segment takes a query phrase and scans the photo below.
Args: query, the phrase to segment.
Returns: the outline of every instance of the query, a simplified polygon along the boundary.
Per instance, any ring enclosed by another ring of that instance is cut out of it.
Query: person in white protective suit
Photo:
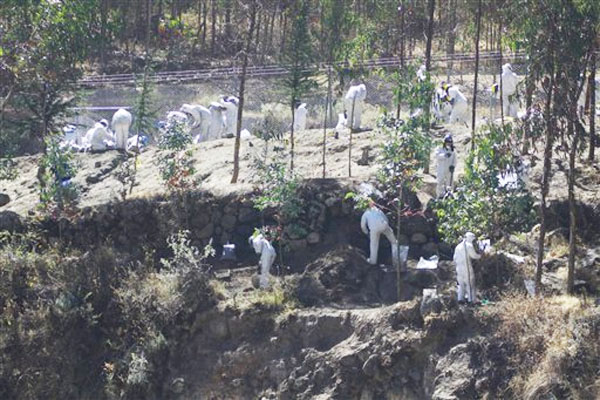
[[[398,243],[390,226],[387,216],[376,205],[374,201],[369,202],[370,207],[363,214],[361,220],[361,230],[370,237],[370,254],[367,262],[372,265],[376,265],[378,256],[379,242],[381,234],[384,234],[391,244],[392,252],[392,257],[394,265],[398,265],[399,261],[398,250]]]
[[[114,138],[112,134],[108,131],[108,120],[103,119],[96,123],[93,128],[87,131],[85,138],[85,140],[90,147],[91,151],[105,151],[114,144]]]
[[[417,78],[419,82],[424,82],[426,79],[426,67],[425,65],[421,65],[417,71]]]
[[[270,269],[276,258],[276,251],[270,242],[261,234],[249,237],[249,242],[253,247],[256,253],[257,254],[261,255],[260,260],[260,268],[259,285],[261,289],[267,288],[269,285]]]
[[[226,125],[225,114],[226,108],[218,102],[214,102],[210,104],[209,109],[211,116],[208,138],[210,140],[214,140],[221,139],[224,135],[226,131]]]
[[[176,123],[188,124],[189,119],[187,114],[183,112],[179,111],[169,111],[166,118],[167,123],[178,122]]]
[[[195,137],[194,142],[197,143],[204,141],[208,139],[210,125],[211,125],[211,111],[207,108],[201,105],[187,104],[183,104],[179,111],[190,116],[192,121],[191,129],[194,134],[198,133]]]
[[[111,126],[115,134],[115,148],[125,150],[127,149],[127,142],[129,135],[129,131],[132,121],[132,117],[131,113],[124,109],[120,108],[113,114]]]
[[[450,98],[445,90],[438,86],[435,90],[434,96],[433,112],[436,119],[440,121],[447,122],[449,118],[452,111],[452,106],[450,100]]]
[[[518,101],[514,98],[517,90],[518,77],[512,70],[511,64],[507,63],[502,66],[502,82],[501,89],[502,93],[503,109],[504,116],[516,118],[518,110]]]
[[[350,123],[350,129],[360,129],[361,125],[361,120],[363,105],[365,99],[367,94],[366,87],[364,84],[359,84],[361,85],[351,86],[349,89],[344,99],[345,111],[348,116]]]
[[[306,128],[307,114],[308,112],[306,103],[298,103],[295,108],[294,113],[294,132],[304,131]]]
[[[463,123],[467,126],[468,112],[468,105],[466,97],[461,92],[458,87],[454,86],[450,86],[447,91],[450,102],[452,106],[452,110],[450,114],[449,122],[452,123],[456,122]]]
[[[455,154],[452,136],[448,134],[444,139],[443,146],[437,149],[435,155],[437,163],[437,171],[436,169],[437,179],[436,194],[437,198],[443,197],[447,190],[452,190],[453,176],[456,164],[456,154]]]
[[[456,264],[457,279],[458,285],[458,302],[461,303],[465,301],[465,295],[470,303],[474,303],[476,300],[476,292],[474,271],[472,265],[472,260],[482,258],[478,251],[478,245],[475,241],[476,237],[473,233],[467,232],[463,241],[462,241],[456,246],[453,259]]]
[[[226,108],[225,116],[226,124],[226,135],[233,137],[236,135],[237,129],[237,121],[239,102],[239,98],[232,96],[222,96],[221,104]]]

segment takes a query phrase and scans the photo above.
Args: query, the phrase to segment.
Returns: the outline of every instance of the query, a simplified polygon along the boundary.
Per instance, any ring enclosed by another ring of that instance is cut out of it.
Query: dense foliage
[[[475,150],[470,153],[466,161],[465,175],[457,183],[455,192],[450,196],[437,201],[433,207],[439,219],[438,228],[444,240],[450,243],[458,243],[466,232],[470,231],[481,237],[489,237],[497,239],[508,233],[529,231],[537,219],[533,205],[534,200],[524,180],[526,173],[516,150],[516,144],[512,142],[513,132],[510,125],[501,126],[492,124],[485,127],[476,137]]]

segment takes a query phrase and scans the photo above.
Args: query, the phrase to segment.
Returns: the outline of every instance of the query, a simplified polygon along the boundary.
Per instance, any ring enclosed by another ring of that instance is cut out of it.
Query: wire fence
[[[167,112],[179,109],[183,103],[208,105],[226,95],[238,95],[240,68],[215,68],[204,70],[159,72],[150,77],[155,84],[153,97],[157,120],[164,119]],[[291,112],[288,105],[288,96],[282,79],[287,73],[284,67],[271,65],[267,66],[253,66],[248,69],[244,115],[242,127],[251,131],[268,115],[276,119],[282,131],[288,129],[291,122]],[[85,77],[79,84],[84,91],[84,104],[72,110],[77,114],[84,117],[87,122],[103,118],[110,119],[115,110],[122,107],[129,108],[134,104],[137,93],[135,87],[135,76],[131,74]],[[374,126],[375,120],[383,110],[392,110],[396,108],[393,98],[394,83],[387,79],[385,71],[399,68],[399,58],[384,58],[365,62],[360,66],[369,73],[358,81],[368,86],[364,118],[367,127]],[[501,72],[501,63],[510,62],[515,72],[523,78],[526,72],[526,58],[524,53],[513,53],[501,55],[497,52],[481,52],[478,89],[478,106],[481,110],[480,115],[499,115],[498,106],[492,96],[489,87],[498,80]],[[440,55],[432,58],[432,79],[437,83],[444,80],[458,85],[468,98],[472,98],[475,53],[464,53],[451,56]],[[319,64],[313,68],[323,73],[317,77],[319,86],[301,100],[307,103],[309,111],[307,122],[307,128],[322,128],[325,116],[327,88],[325,74],[329,65]],[[345,81],[341,86],[338,76],[334,76],[334,89],[331,110],[325,123],[329,129],[337,124],[337,114],[343,112],[342,97],[349,85],[359,80]],[[407,64],[420,63],[421,58],[406,59]],[[382,75],[375,72],[383,69]]]

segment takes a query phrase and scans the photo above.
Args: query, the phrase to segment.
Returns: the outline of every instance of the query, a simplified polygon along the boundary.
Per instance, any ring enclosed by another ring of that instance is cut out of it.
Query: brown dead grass
[[[600,313],[597,308],[588,305],[580,299],[572,296],[559,296],[544,298],[531,298],[520,294],[507,296],[495,309],[495,316],[500,322],[497,334],[502,339],[510,343],[515,348],[511,362],[516,371],[509,383],[509,391],[513,393],[514,398],[530,399],[563,398],[597,398],[598,388],[596,377],[597,371],[591,369],[596,363],[584,363],[581,357],[590,357],[597,360],[600,353],[600,347],[597,343],[597,324],[600,319]]]

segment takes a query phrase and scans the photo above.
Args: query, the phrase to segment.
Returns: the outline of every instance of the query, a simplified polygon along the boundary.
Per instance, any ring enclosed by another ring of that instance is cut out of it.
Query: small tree
[[[39,161],[38,179],[40,183],[39,188],[40,209],[44,212],[51,215],[56,218],[66,213],[69,214],[74,212],[78,201],[80,192],[78,186],[71,181],[77,171],[74,155],[69,148],[61,147],[59,137],[51,135],[45,141],[46,151]]]
[[[420,182],[419,169],[424,168],[428,162],[429,156],[429,139],[427,134],[422,128],[417,119],[411,119],[405,124],[384,114],[379,123],[379,128],[385,137],[381,150],[381,165],[377,176],[385,197],[388,201],[388,206],[396,213],[396,226],[397,236],[400,232],[400,220],[405,207],[404,197],[408,191],[415,190]],[[397,273],[398,300],[401,296],[402,284],[400,273],[400,265],[397,264]]]
[[[533,206],[533,198],[521,178],[508,184],[500,184],[503,177],[517,173],[518,161],[512,154],[517,154],[517,144],[510,142],[513,134],[511,125],[501,126],[492,124],[484,128],[486,132],[475,137],[476,142],[473,149],[467,157],[465,173],[452,196],[435,202],[433,207],[439,220],[438,229],[443,239],[449,243],[458,243],[465,232],[470,231],[480,236],[499,238],[506,234],[518,231],[528,231],[534,224],[536,216]]]
[[[194,174],[196,173],[195,164],[191,147],[193,140],[191,133],[187,130],[183,123],[175,121],[170,121],[159,141],[159,147],[160,151],[157,161],[161,177],[166,184],[168,189],[181,195],[183,191],[191,189],[196,183],[193,179]]]
[[[278,243],[280,263],[283,263],[283,252],[289,241],[290,235],[301,235],[306,233],[303,227],[298,224],[298,219],[302,212],[302,201],[299,195],[300,179],[287,166],[287,161],[280,150],[269,159],[268,154],[264,153],[262,157],[255,157],[254,167],[257,187],[254,202],[255,208],[262,212],[272,210],[277,225],[275,229],[267,229],[270,238]],[[265,145],[265,153],[267,146]]]
[[[311,36],[309,30],[309,20],[308,22],[310,2],[309,0],[298,0],[294,2],[292,12],[293,19],[292,24],[292,34],[283,57],[283,60],[288,72],[284,82],[288,96],[289,104],[291,111],[292,118],[290,142],[290,168],[293,172],[294,166],[294,151],[295,143],[294,136],[295,114],[295,109],[302,96],[303,96],[315,87],[315,83],[312,79],[313,72],[310,67],[313,60]]]

